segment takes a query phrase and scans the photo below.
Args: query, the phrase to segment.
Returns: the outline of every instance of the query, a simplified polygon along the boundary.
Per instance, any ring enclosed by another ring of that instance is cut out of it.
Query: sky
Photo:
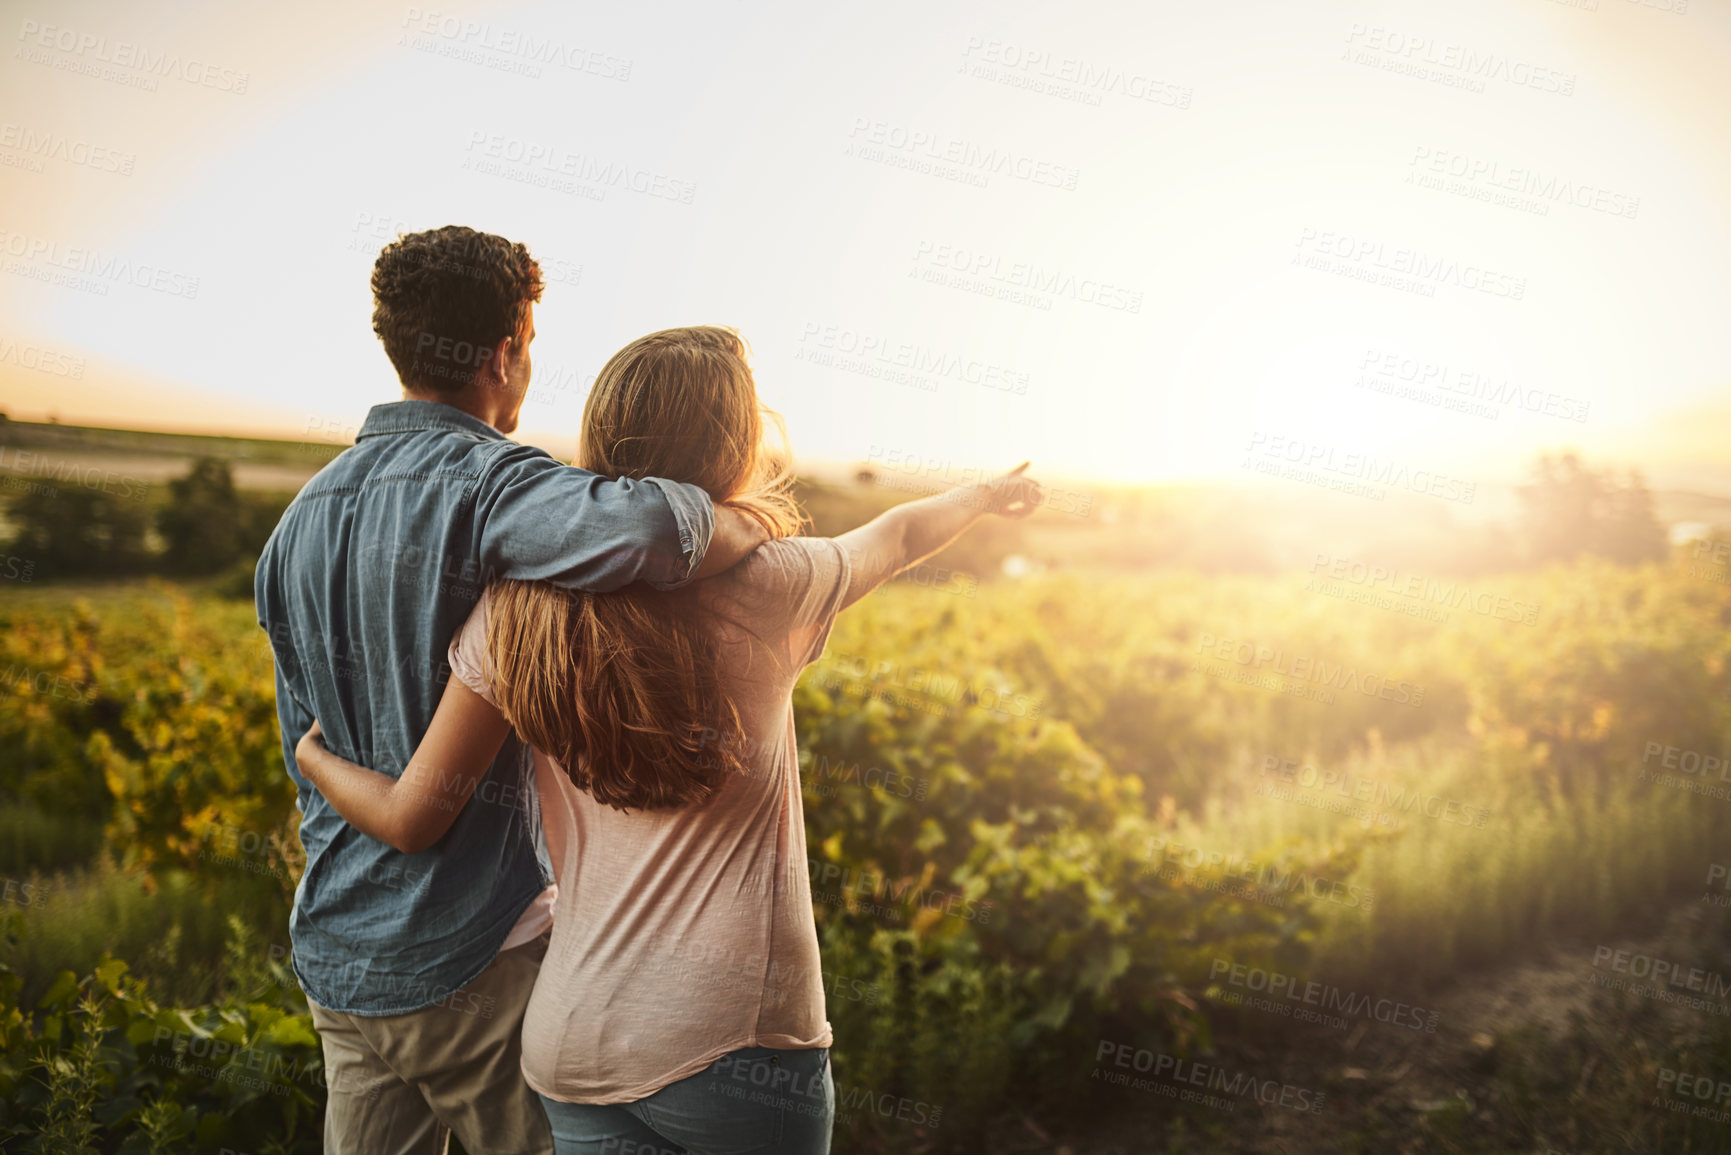
[[[800,458],[948,473],[1030,459],[1056,475],[1138,482],[1244,478],[1279,467],[1350,478],[1363,462],[1400,464],[1436,495],[1518,474],[1536,453],[1571,447],[1675,483],[1718,485],[1731,463],[1731,0],[1504,0],[1200,3],[534,4],[310,3],[266,12],[239,5],[6,1],[0,16],[0,408],[18,418],[342,440],[399,387],[369,324],[371,260],[396,233],[458,222],[525,242],[548,274],[520,437],[557,448],[573,445],[588,381],[613,350],[648,330],[698,322],[735,325],[751,343],[761,395],[784,415]]]

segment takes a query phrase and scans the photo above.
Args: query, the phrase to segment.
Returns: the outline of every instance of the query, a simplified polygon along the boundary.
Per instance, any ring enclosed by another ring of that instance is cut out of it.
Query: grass
[[[1229,851],[1276,845],[1291,840],[1321,844],[1371,834],[1352,881],[1374,894],[1373,914],[1323,903],[1324,928],[1313,947],[1314,971],[1334,982],[1378,979],[1420,987],[1456,977],[1471,968],[1518,957],[1536,940],[1555,935],[1583,936],[1650,927],[1654,916],[1699,888],[1719,848],[1728,803],[1704,800],[1627,777],[1565,793],[1544,790],[1525,778],[1491,784],[1477,770],[1473,750],[1426,741],[1407,749],[1349,759],[1339,767],[1350,779],[1492,810],[1482,829],[1384,807],[1376,812],[1399,820],[1386,825],[1246,790],[1235,797],[1212,799],[1198,819],[1180,825],[1175,841]],[[1294,793],[1312,803],[1350,802],[1333,789],[1294,789]],[[1259,764],[1244,768],[1244,778],[1261,778]]]
[[[1640,780],[1637,769],[1649,741],[1702,751],[1722,748],[1731,665],[1731,592],[1658,567],[1632,572],[1585,568],[1492,581],[1491,589],[1538,589],[1543,628],[1464,617],[1446,629],[1306,596],[1291,578],[1088,582],[1072,576],[981,586],[976,598],[897,588],[837,623],[828,661],[886,666],[908,686],[939,677],[1025,693],[1125,771],[1139,776],[1171,841],[1249,859],[1292,846],[1345,851],[1344,882],[1375,895],[1371,913],[1321,901],[1321,924],[1290,969],[1327,983],[1406,1001],[1557,940],[1601,942],[1651,929],[1661,914],[1702,887],[1731,803]],[[0,954],[38,992],[62,969],[85,971],[104,949],[130,961],[166,998],[199,1001],[221,982],[227,913],[238,910],[258,937],[255,952],[286,946],[286,897],[277,881],[223,868],[126,873],[103,861],[82,867],[94,835],[38,806],[0,813],[8,863],[43,901],[11,913],[19,927]],[[1415,1151],[1634,1150],[1584,1142],[1601,1127],[1621,1128],[1664,1152],[1722,1150],[1700,1121],[1655,1114],[1641,1100],[1647,1057],[1731,1072],[1722,1022],[1693,1033],[1648,1021],[1650,1008],[1610,1000],[1598,1020],[1548,1034],[1510,1030],[1474,1113],[1448,1103],[1415,1117],[1404,1108],[1340,1149],[1406,1150],[1399,1137],[1420,1135]],[[1329,707],[1189,670],[1207,632],[1411,679],[1430,691],[1424,709],[1397,709],[1346,691]],[[259,640],[247,606],[198,599],[200,662],[178,643],[161,675],[136,682],[141,693],[178,678],[163,716],[198,701],[206,669],[227,670],[223,639]],[[1263,774],[1272,751],[1389,795],[1435,800],[1430,814]],[[193,729],[158,760],[171,771],[226,743]],[[121,618],[137,588],[80,589],[99,613]],[[182,781],[167,771],[137,787],[140,822],[164,823],[151,791]],[[249,693],[258,715],[233,740],[270,731],[266,681]],[[267,784],[239,775],[222,801],[263,797]],[[30,590],[23,596],[50,614],[68,591]],[[1449,806],[1487,812],[1485,822],[1448,820],[1436,807]],[[101,652],[118,684],[122,648],[105,637]],[[1366,805],[1368,818],[1326,809],[1323,803]],[[919,768],[929,750],[888,750]],[[236,717],[228,698],[212,698],[212,715]],[[1691,947],[1704,958],[1721,948],[1706,940]],[[1293,1039],[1292,1061],[1316,1064]]]
[[[83,815],[57,814],[28,804],[0,807],[0,875],[18,879],[31,872],[64,870],[89,863],[103,846],[103,826]]]
[[[242,876],[209,878],[178,870],[153,874],[120,870],[105,855],[88,868],[49,875],[31,873],[31,904],[12,904],[12,927],[0,947],[0,960],[23,978],[22,1005],[32,1005],[62,971],[86,974],[104,951],[125,960],[159,998],[185,1005],[211,1000],[220,982],[225,949],[230,939],[229,916],[238,914],[267,958],[284,957],[289,941],[280,889],[271,881]]]

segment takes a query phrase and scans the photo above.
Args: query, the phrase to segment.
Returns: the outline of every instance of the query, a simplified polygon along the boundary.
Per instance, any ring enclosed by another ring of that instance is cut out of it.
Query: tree
[[[1619,485],[1613,470],[1596,471],[1586,468],[1574,453],[1564,453],[1560,457],[1542,456],[1534,467],[1534,480],[1518,490],[1523,507],[1529,553],[1534,561],[1571,560],[1584,554],[1604,557],[1623,565],[1666,557],[1666,534],[1656,515],[1651,494],[1638,471],[1630,470],[1625,483]]]
[[[196,459],[186,476],[168,482],[169,501],[158,515],[158,528],[165,542],[164,567],[169,572],[192,575],[211,574],[232,566],[242,555],[247,507],[236,490],[230,465],[220,458],[203,457]]]
[[[8,503],[8,518],[16,531],[8,550],[36,563],[38,578],[93,575],[118,576],[140,572],[148,560],[145,539],[149,521],[143,506],[129,495],[77,484],[52,484],[32,481]]]

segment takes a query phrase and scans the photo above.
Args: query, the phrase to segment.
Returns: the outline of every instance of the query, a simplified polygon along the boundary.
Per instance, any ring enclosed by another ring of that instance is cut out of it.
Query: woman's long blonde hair
[[[738,713],[721,681],[714,644],[690,589],[663,593],[639,586],[601,595],[568,592],[544,583],[509,580],[494,584],[487,642],[500,709],[525,740],[558,760],[575,785],[615,808],[665,808],[703,802],[713,795],[730,773],[741,771],[748,746]],[[698,326],[657,331],[626,344],[602,369],[586,402],[577,466],[611,478],[663,478],[697,485],[717,504],[727,502],[756,516],[776,538],[797,533],[803,521],[793,497],[781,418],[759,403],[744,342],[732,328]],[[766,419],[782,433],[781,451],[772,453],[765,441]]]

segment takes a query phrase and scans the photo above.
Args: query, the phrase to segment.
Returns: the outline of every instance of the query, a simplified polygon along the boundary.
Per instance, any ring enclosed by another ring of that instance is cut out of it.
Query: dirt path
[[[1596,1123],[1576,1129],[1577,1139],[1567,1147],[1555,1140],[1523,1145],[1496,1137],[1519,1123],[1506,1083],[1526,1057],[1511,1057],[1510,1046],[1537,1046],[1541,1037],[1561,1048],[1579,1023],[1595,1023],[1595,997],[1607,993],[1593,978],[1611,974],[1606,949],[1696,965],[1725,914],[1692,901],[1674,909],[1657,935],[1592,943],[1556,942],[1531,960],[1473,974],[1425,1001],[1436,1017],[1435,1034],[1359,1019],[1341,1029],[1292,1027],[1283,1035],[1242,1040],[1229,1030],[1218,1054],[1199,1061],[1326,1096],[1322,1113],[1262,1106],[1246,1099],[1214,1110],[1191,1106],[1175,1119],[1172,1100],[1125,1092],[1122,1112],[1101,1112],[1097,1124],[1054,1136],[1027,1122],[994,1138],[989,1150],[1074,1155],[1159,1155],[1237,1153],[1248,1155],[1418,1155],[1433,1152],[1486,1152],[1562,1155],[1641,1149],[1612,1134],[1586,1143]],[[1628,999],[1632,1009],[1617,1027],[1637,1023],[1653,1039],[1672,1039],[1716,1028],[1699,1012],[1652,999]],[[1596,1095],[1617,1061],[1591,1057],[1554,1099]]]

